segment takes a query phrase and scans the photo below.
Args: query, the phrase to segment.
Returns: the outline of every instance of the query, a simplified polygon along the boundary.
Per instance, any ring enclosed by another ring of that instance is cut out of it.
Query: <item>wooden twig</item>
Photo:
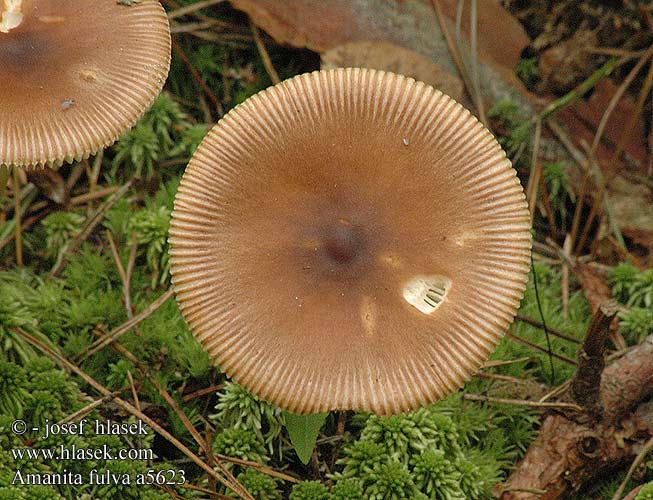
[[[193,79],[213,104],[219,117],[223,116],[224,112],[223,108],[219,100],[210,88],[203,80],[201,76],[179,44],[174,41],[172,45],[175,52],[186,66],[190,72]]]
[[[477,92],[473,82],[464,64],[457,46],[448,29],[442,9],[439,0],[431,0],[431,4],[435,12],[441,32],[446,42],[452,59],[465,85],[465,87],[473,102],[481,122],[487,127],[488,125],[485,115],[481,95]]]
[[[125,391],[129,389],[129,386],[126,386],[120,389],[93,401],[89,404],[69,415],[65,417],[58,422],[60,424],[70,422],[74,422],[79,420],[100,406],[112,400],[120,394]]]
[[[83,380],[97,391],[105,396],[113,396],[113,401],[119,406],[142,421],[177,448],[201,468],[210,476],[215,478],[225,486],[239,495],[245,500],[255,500],[244,488],[237,480],[231,480],[218,474],[214,469],[210,467],[197,455],[152,419],[140,411],[134,406],[121,398],[116,396],[110,391],[87,374],[77,366],[52,349],[43,344],[38,340],[26,332],[21,330],[19,335],[25,340],[51,358],[60,365],[80,376]]]
[[[168,13],[167,16],[169,20],[172,20],[179,17],[191,14],[199,10],[224,2],[226,0],[203,0],[177,9]]]
[[[583,409],[578,405],[573,403],[559,402],[544,402],[493,397],[476,394],[464,393],[462,397],[467,400],[488,402],[500,404],[506,404],[544,409],[563,409],[581,412]]]
[[[545,177],[544,175],[540,175],[539,181],[543,204],[546,211],[546,218],[548,222],[550,235],[551,238],[555,238],[557,233],[555,222],[555,215],[551,203],[549,195]]]
[[[102,148],[96,155],[94,159],[93,164],[91,171],[91,174],[88,180],[89,180],[90,191],[92,192],[96,190],[103,159],[104,151]]]
[[[636,117],[640,115],[644,102],[650,91],[653,84],[653,64],[650,64],[649,70],[646,75],[644,82],[633,111],[623,128],[623,130],[612,157],[606,175],[602,176],[597,195],[593,198],[593,202],[583,230],[576,244],[576,253],[579,253],[584,245],[589,233],[590,228],[595,217],[599,214],[600,208],[606,198],[605,194],[608,181],[617,173],[616,165],[623,150],[626,139],[630,134],[634,125]],[[639,72],[641,68],[646,62],[650,62],[653,48],[643,55],[622,84],[609,104],[607,111],[611,111],[632,80]],[[605,126],[603,118],[607,121],[608,116],[604,113],[592,146],[591,154],[597,146],[600,138],[599,132],[604,130],[600,127]]]
[[[482,364],[481,368],[491,368],[504,366],[508,366],[519,363],[533,361],[533,357],[520,357],[522,358],[517,358],[510,360],[489,360]]]
[[[157,390],[162,397],[168,404],[179,418],[199,446],[204,452],[207,458],[212,456],[212,450],[208,447],[206,442],[174,399],[170,395],[166,389],[156,380],[137,358],[121,344],[114,342],[112,346],[115,350],[134,365]],[[221,471],[226,475],[225,471]]]
[[[511,333],[507,333],[506,337],[517,342],[527,346],[533,349],[551,356],[554,358],[572,365],[576,365],[578,363],[576,361],[566,356],[553,352],[549,352],[547,349],[540,346],[527,340],[517,336]]]
[[[539,184],[539,180],[542,175],[542,164],[539,160],[540,141],[541,137],[542,123],[541,119],[536,119],[532,153],[530,173],[527,184],[526,195],[529,208],[530,218],[530,225],[533,225],[534,216],[537,204],[537,196]]]
[[[75,361],[79,363],[101,349],[115,341],[121,336],[126,333],[148,317],[175,294],[171,286],[170,288],[139,314],[116,328],[103,337],[97,340],[85,349],[76,354]]]
[[[569,263],[563,258],[561,274],[561,298],[563,319],[568,320],[569,285],[569,273],[570,275]],[[567,256],[572,251],[572,241],[570,235],[567,233],[564,241],[562,250]]]
[[[208,394],[213,394],[219,391],[224,388],[224,384],[219,384],[200,389],[191,393],[187,394],[182,397],[182,401],[186,402],[199,397],[204,396]]]
[[[14,203],[15,231],[15,240],[16,264],[19,268],[23,266],[23,256],[22,233],[22,218],[20,194],[20,185],[18,173],[18,167],[13,167],[13,181]]]
[[[628,60],[624,58],[620,59],[616,58],[611,58],[591,75],[577,86],[566,94],[555,100],[545,107],[534,120],[539,118],[543,121],[561,109],[567,106],[578,99],[582,97],[596,85],[601,80],[611,74],[614,69]]]
[[[613,301],[605,301],[597,310],[593,316],[589,327],[586,333],[582,347],[578,350],[578,366],[572,379],[570,393],[573,400],[584,408],[587,414],[596,421],[602,417],[603,411],[599,395],[601,384],[601,377],[605,365],[604,356],[606,340],[609,334],[609,325],[618,312],[617,303]]]
[[[258,50],[260,56],[263,62],[265,68],[273,84],[277,85],[281,81],[277,72],[273,65],[269,55],[261,37],[258,29],[252,21],[250,21],[250,25],[253,37]]]
[[[653,452],[653,436],[642,448],[632,463],[625,477],[617,490],[613,496],[611,500],[619,500],[626,486],[630,480],[633,474],[637,468],[643,461],[649,453]]]
[[[556,329],[551,328],[547,324],[547,331],[552,335],[557,337],[568,341],[573,343],[580,344],[580,341]],[[544,326],[542,322],[523,315],[518,313],[515,317],[516,320],[523,322],[540,329],[544,329]]]
[[[587,419],[570,418],[563,413],[553,413],[546,416],[541,425],[538,437],[532,444],[505,484],[506,488],[501,495],[501,500],[534,500],[539,497],[516,493],[520,488],[536,488],[546,491],[547,500],[565,499],[585,486],[614,473],[615,465],[634,458],[640,451],[636,445],[642,441],[642,431],[650,433],[653,429],[646,425],[649,417],[639,418],[633,415],[634,409],[638,414],[643,404],[653,393],[653,334],[605,368],[602,375],[600,397],[603,407],[603,416],[599,422]],[[650,415],[650,410],[644,410]]]
[[[67,261],[69,255],[77,251],[81,245],[88,237],[98,224],[101,222],[105,215],[118,200],[127,193],[135,181],[131,180],[122,186],[91,215],[93,216],[88,217],[78,234],[74,238],[59,255],[57,260],[49,275],[49,279],[59,275],[63,269]]]

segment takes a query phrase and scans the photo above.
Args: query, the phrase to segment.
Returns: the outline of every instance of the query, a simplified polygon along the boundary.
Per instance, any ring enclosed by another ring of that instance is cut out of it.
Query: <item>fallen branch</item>
[[[602,376],[599,395],[603,411],[601,420],[580,422],[575,416],[561,413],[551,414],[544,419],[538,436],[499,493],[501,500],[554,500],[567,497],[573,492],[578,491],[633,461],[636,457],[635,444],[644,443],[653,435],[653,426],[644,423],[652,421],[653,416],[634,415],[633,411],[653,394],[653,336],[650,337],[604,369]],[[546,493],[533,493],[536,489]],[[650,412],[651,408],[644,410]]]

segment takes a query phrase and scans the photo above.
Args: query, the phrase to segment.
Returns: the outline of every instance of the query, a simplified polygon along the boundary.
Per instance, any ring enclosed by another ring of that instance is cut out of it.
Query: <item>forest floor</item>
[[[461,2],[440,0],[347,1],[247,0],[220,1],[164,0],[173,31],[173,60],[165,90],[136,126],[99,155],[55,169],[19,170],[0,195],[0,500],[246,498],[259,500],[516,499],[632,500],[653,499],[653,111],[653,5],[627,0]],[[503,145],[525,189],[533,224],[533,261],[525,296],[514,324],[491,357],[461,392],[406,416],[381,417],[357,412],[333,412],[320,422],[315,447],[307,450],[290,438],[285,414],[228,381],[188,330],[172,294],[167,238],[174,197],[186,164],[209,128],[233,107],[264,88],[297,74],[335,65],[365,65],[405,73],[440,86],[476,113]],[[146,425],[147,435],[76,433],[47,436],[15,432],[18,419],[42,429],[48,424],[84,421]],[[105,455],[86,460],[35,458],[25,450],[73,449],[131,450],[141,454],[127,461]],[[31,485],[16,479],[18,472],[36,477],[81,477],[81,484]],[[442,36],[440,25],[448,26],[449,40]]]

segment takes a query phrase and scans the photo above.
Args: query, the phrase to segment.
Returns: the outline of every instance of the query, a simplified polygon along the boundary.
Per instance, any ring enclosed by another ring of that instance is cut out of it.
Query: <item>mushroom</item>
[[[129,6],[119,4],[114,0],[88,0],[82,3],[75,0],[0,0],[0,63],[2,83],[0,87],[0,165],[31,166],[83,159],[111,144],[137,121],[161,90],[168,72],[170,61],[170,33],[166,15],[158,1],[148,0]]]
[[[226,374],[256,395],[293,413],[310,413],[341,409],[366,410],[381,414],[399,413],[428,404],[458,389],[484,362],[512,322],[526,286],[531,242],[529,218],[523,190],[507,157],[489,131],[461,105],[432,87],[401,75],[373,70],[348,68],[303,74],[259,93],[228,113],[209,133],[189,163],[175,201],[169,237],[173,281],[179,306],[194,335]]]

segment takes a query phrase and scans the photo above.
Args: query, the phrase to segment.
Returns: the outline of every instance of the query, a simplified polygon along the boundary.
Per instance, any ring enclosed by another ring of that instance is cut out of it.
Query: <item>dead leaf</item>
[[[27,180],[35,185],[44,196],[60,205],[67,205],[70,200],[70,195],[65,181],[59,172],[47,167],[31,169],[27,171]]]
[[[322,68],[326,69],[340,67],[365,67],[389,71],[411,77],[429,84],[461,102],[464,89],[462,80],[431,60],[413,51],[388,42],[377,42],[365,41],[363,42],[351,42],[325,51],[322,55]]]
[[[450,57],[447,45],[441,33],[430,0],[305,0],[230,0],[235,7],[244,11],[278,43],[309,49],[321,53],[354,42],[386,42],[412,51],[429,58],[451,74],[456,75],[457,71]],[[485,0],[478,3],[478,22],[477,30],[479,58],[479,69],[482,91],[486,93],[490,104],[509,95],[519,101],[524,101],[525,89],[514,73],[520,54],[529,41],[521,25],[503,8],[498,0]],[[455,32],[454,21],[458,0],[440,0],[445,15],[448,19],[451,33]],[[469,10],[463,13],[462,31],[463,45],[468,45],[466,41],[469,30]]]

